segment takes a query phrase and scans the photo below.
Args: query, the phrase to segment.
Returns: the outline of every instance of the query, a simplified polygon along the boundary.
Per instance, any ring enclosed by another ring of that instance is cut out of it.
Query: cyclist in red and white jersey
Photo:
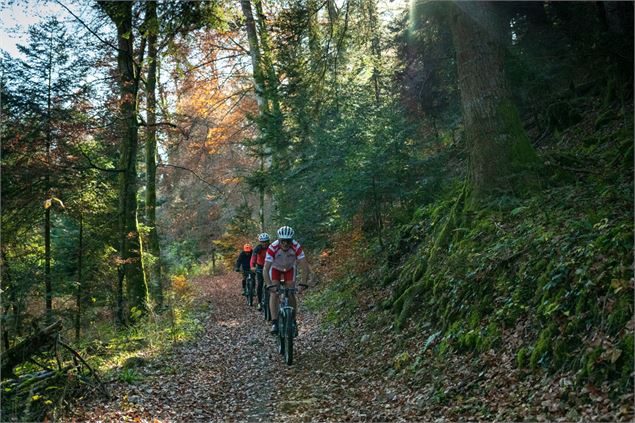
[[[250,261],[251,271],[256,273],[257,287],[257,295],[259,299],[265,298],[262,296],[264,282],[263,271],[267,250],[270,244],[270,237],[268,233],[262,233],[258,235],[259,244],[253,250],[252,256]],[[261,310],[261,305],[259,301],[256,309]],[[263,304],[262,307],[268,307],[268,305]]]
[[[298,264],[300,264],[303,283],[307,283],[309,272],[309,267],[301,246],[297,241],[293,239],[294,233],[293,229],[288,226],[284,226],[277,230],[278,239],[269,245],[265,259],[264,275],[266,286],[278,286],[283,278],[285,286],[290,287],[294,287],[295,283],[296,273]],[[279,299],[277,295],[270,295],[270,300],[269,304],[273,323],[271,333],[277,333],[277,323]],[[297,311],[297,304],[295,295],[292,292],[289,297],[289,304]]]

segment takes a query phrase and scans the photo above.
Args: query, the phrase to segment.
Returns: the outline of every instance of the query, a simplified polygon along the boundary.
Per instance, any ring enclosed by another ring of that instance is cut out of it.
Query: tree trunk
[[[381,208],[381,200],[378,193],[377,186],[376,177],[374,174],[372,177],[372,188],[373,206],[373,210],[375,217],[375,223],[376,227],[375,229],[377,237],[379,244],[382,249],[384,248],[383,237],[383,220]]]
[[[5,251],[1,252],[2,261],[1,259],[1,268],[0,270],[2,278],[1,278],[3,287],[9,299],[5,298],[3,306],[3,314],[2,333],[3,343],[6,352],[10,347],[10,336],[8,328],[8,318],[12,303],[15,311],[14,295],[13,293],[14,289],[9,272]]]
[[[45,249],[45,314],[48,322],[52,322],[52,293],[51,270],[51,212],[52,202],[45,207],[44,237]],[[53,46],[51,33],[48,55],[49,60],[48,65],[47,106],[46,129],[46,156],[47,164],[45,180],[45,187],[47,199],[52,196],[51,189],[50,173],[51,159],[52,130],[51,125],[51,99],[53,64],[52,53]]]
[[[265,222],[265,214],[264,210],[265,206],[265,186],[261,183],[258,188],[259,192],[259,215],[260,231],[264,232],[266,227]],[[265,164],[265,158],[264,151],[261,151],[260,158],[260,174],[264,176]],[[264,149],[264,145],[260,148]]]
[[[163,304],[163,296],[159,240],[156,225],[156,172],[157,168],[156,159],[156,109],[157,105],[156,94],[157,66],[157,37],[158,25],[156,7],[156,2],[150,1],[146,3],[146,21],[148,25],[148,67],[146,84],[147,102],[147,136],[145,149],[146,155],[146,170],[147,174],[146,189],[146,223],[150,229],[149,238],[149,252],[155,257],[155,261],[150,272],[152,291],[156,305],[160,308]]]
[[[212,249],[212,272],[214,276],[216,273],[216,250],[214,246]]]
[[[259,107],[260,121],[259,127],[262,139],[259,149],[261,175],[264,175],[265,165],[265,157],[270,155],[271,142],[277,145],[281,128],[281,113],[277,91],[277,77],[272,63],[271,52],[261,0],[256,0],[256,8],[261,39],[261,45],[259,45],[257,31],[250,0],[241,0],[241,6],[246,22],[246,30],[248,38],[253,71],[253,78],[257,103]],[[265,204],[265,185],[259,184],[259,217],[261,229],[264,232],[265,224],[264,210]],[[261,46],[264,50],[264,58],[261,54]],[[273,119],[273,122],[265,122],[265,119]],[[271,110],[269,105],[271,100]]]
[[[122,126],[122,139],[120,147],[119,174],[118,182],[119,196],[119,228],[121,265],[119,279],[119,297],[123,294],[123,284],[125,288],[129,311],[135,309],[143,313],[147,310],[148,289],[143,266],[141,237],[138,230],[136,197],[137,191],[137,183],[136,162],[138,146],[137,98],[138,90],[138,81],[135,69],[133,46],[132,9],[132,2],[100,2],[101,6],[117,27],[118,49],[118,63],[120,90],[121,94],[120,107]],[[118,314],[120,322],[124,312],[119,309]],[[118,307],[124,306],[120,298]]]
[[[455,47],[465,129],[467,138],[470,163],[469,175],[472,199],[477,200],[497,192],[522,192],[532,188],[537,182],[536,170],[538,166],[537,156],[524,130],[516,107],[513,103],[504,75],[501,35],[506,32],[502,26],[498,25],[490,2],[455,2],[450,7],[451,12],[450,23]]]
[[[320,29],[318,21],[319,5],[317,0],[307,0],[308,26],[307,28],[308,32],[308,45],[314,70],[322,63],[320,56],[321,56],[320,35]]]
[[[273,62],[273,54],[269,35],[267,31],[266,18],[263,11],[262,0],[255,0],[256,16],[260,38],[260,44],[263,73],[266,77],[265,95],[267,102],[271,102],[271,111],[274,118],[280,117],[281,111],[277,91],[278,85],[278,81]]]
[[[632,2],[608,1],[602,1],[600,3],[604,10],[606,24],[609,31],[618,34],[627,34],[628,22],[629,18],[632,26],[633,14],[633,9]]]
[[[241,0],[241,7],[243,14],[245,17],[245,25],[248,38],[250,54],[253,71],[253,77],[256,99],[261,116],[268,114],[269,110],[265,95],[266,90],[265,85],[265,80],[263,71],[260,51],[256,28],[250,0]]]
[[[82,293],[82,287],[83,277],[82,273],[83,267],[83,215],[80,209],[79,222],[79,230],[78,263],[78,282],[76,294],[76,308],[75,331],[75,336],[77,342],[80,338],[81,317]]]
[[[51,270],[51,224],[50,207],[45,210],[44,234],[45,254],[45,312],[47,321],[51,321],[52,317],[52,293]],[[47,175],[47,183],[49,179]]]
[[[372,80],[376,104],[379,105],[380,101],[380,86],[379,82],[380,72],[379,67],[381,64],[381,56],[379,31],[378,16],[375,0],[368,0],[368,15],[371,34],[371,49],[373,60]]]

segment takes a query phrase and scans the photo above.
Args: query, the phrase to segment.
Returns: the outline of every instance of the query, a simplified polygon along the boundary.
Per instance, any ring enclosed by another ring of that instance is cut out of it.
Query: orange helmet
[[[243,247],[243,251],[246,252],[251,252],[252,250],[252,248],[250,244],[245,244]]]

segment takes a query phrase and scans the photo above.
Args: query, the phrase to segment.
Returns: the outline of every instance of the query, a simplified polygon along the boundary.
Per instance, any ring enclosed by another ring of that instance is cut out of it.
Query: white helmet
[[[294,234],[294,230],[290,227],[288,226],[284,226],[280,228],[279,228],[277,232],[277,235],[279,239],[293,239]]]
[[[268,233],[261,233],[260,235],[259,233],[258,239],[260,242],[269,241],[270,239],[270,237]]]

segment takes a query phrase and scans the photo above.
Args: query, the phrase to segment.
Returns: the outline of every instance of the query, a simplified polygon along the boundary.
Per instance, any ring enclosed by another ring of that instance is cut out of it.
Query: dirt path
[[[260,313],[247,307],[237,288],[236,274],[223,277],[201,280],[201,292],[211,303],[211,311],[199,338],[179,347],[169,356],[156,359],[143,368],[144,380],[138,385],[117,382],[112,387],[113,399],[108,402],[99,399],[83,404],[72,419],[79,421],[158,421],[191,422],[214,421],[432,421],[440,419],[454,421],[478,420],[627,421],[633,418],[632,394],[609,401],[609,389],[590,387],[588,392],[572,390],[569,376],[532,375],[514,368],[513,346],[475,356],[453,355],[444,360],[438,359],[429,351],[422,353],[422,347],[429,334],[421,330],[397,335],[385,325],[375,325],[381,329],[372,329],[364,315],[357,315],[338,330],[325,330],[319,316],[301,308],[294,364],[288,367],[277,352],[275,340]]]
[[[296,339],[294,365],[288,367],[277,352],[275,337],[269,334],[270,325],[265,322],[261,313],[246,305],[243,297],[238,293],[236,275],[204,280],[201,285],[201,290],[211,303],[211,311],[203,332],[198,339],[179,347],[169,356],[150,363],[142,369],[144,380],[136,385],[116,382],[111,386],[113,397],[109,402],[98,400],[82,405],[71,419],[94,421],[130,420],[135,421],[274,421],[334,417],[334,410],[344,410],[343,401],[352,383],[361,381],[357,369],[341,370],[337,363],[347,356],[346,344],[334,336],[330,336],[319,328],[316,316],[304,311],[299,317],[299,335]],[[371,409],[355,411],[357,418],[367,417],[371,413]]]

